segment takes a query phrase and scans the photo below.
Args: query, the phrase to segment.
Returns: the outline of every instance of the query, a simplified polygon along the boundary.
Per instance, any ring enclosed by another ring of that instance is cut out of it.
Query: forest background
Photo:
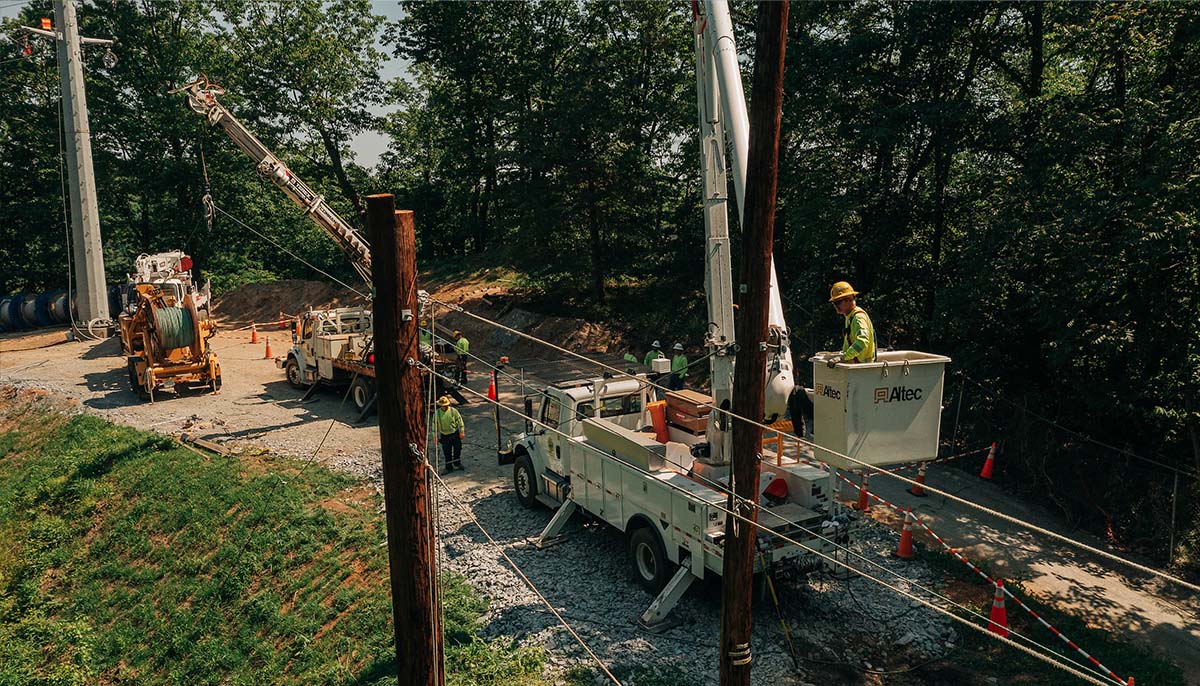
[[[1195,572],[1200,564],[1200,272],[1200,7],[1189,3],[1010,3],[806,2],[793,5],[788,44],[775,253],[795,349],[801,354],[837,346],[842,326],[825,302],[830,282],[849,279],[876,323],[881,345],[949,354],[944,432],[959,437],[959,448],[1000,440],[1005,481],[1120,546]],[[398,22],[375,16],[369,0],[87,0],[78,11],[83,35],[118,38],[116,64],[106,65],[101,51],[87,51],[88,93],[108,279],[118,283],[138,253],[184,248],[219,292],[250,282],[318,274],[219,214],[209,227],[200,201],[207,188],[220,207],[323,270],[349,279],[352,270],[329,240],[253,170],[251,162],[168,91],[203,72],[229,91],[222,101],[346,217],[358,222],[365,194],[389,191],[416,213],[421,264],[509,269],[528,307],[626,326],[636,341],[679,338],[699,345],[704,331],[703,252],[691,15],[687,2],[405,3]],[[15,28],[52,14],[47,1],[37,0],[0,30],[0,294],[66,287],[66,248],[57,72],[53,50]],[[387,150],[371,168],[356,163],[349,143],[366,131],[387,137]],[[751,5],[733,4],[742,53],[754,47]],[[388,56],[406,61],[406,77],[387,80],[379,68]]]

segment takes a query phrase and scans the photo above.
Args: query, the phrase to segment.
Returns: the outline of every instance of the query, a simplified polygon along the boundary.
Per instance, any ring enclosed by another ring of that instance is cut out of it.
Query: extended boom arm
[[[224,89],[210,82],[202,74],[197,80],[170,92],[175,93],[182,92],[187,95],[189,106],[197,113],[205,116],[211,125],[220,127],[238,147],[255,161],[258,173],[279,187],[319,225],[329,234],[347,255],[356,270],[367,282],[371,283],[371,258],[369,246],[364,238],[326,203],[324,197],[315,192],[299,178],[218,101],[216,96],[224,94]]]

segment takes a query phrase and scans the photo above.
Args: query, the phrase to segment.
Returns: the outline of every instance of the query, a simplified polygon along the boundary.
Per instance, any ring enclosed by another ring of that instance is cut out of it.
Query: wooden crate
[[[682,428],[692,431],[705,431],[708,423],[708,415],[707,413],[702,416],[698,416],[684,412],[677,408],[674,408],[668,405],[667,410],[667,418],[668,422]]]
[[[669,410],[674,409],[693,417],[699,417],[708,414],[710,410],[708,406],[713,403],[713,397],[693,390],[668,391],[665,397]]]

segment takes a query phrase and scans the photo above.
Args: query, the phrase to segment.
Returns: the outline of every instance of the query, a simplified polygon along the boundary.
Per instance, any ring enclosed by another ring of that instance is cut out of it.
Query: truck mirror
[[[531,434],[533,431],[533,399],[527,396],[524,400],[524,413],[526,417],[525,422],[525,430],[527,434]]]

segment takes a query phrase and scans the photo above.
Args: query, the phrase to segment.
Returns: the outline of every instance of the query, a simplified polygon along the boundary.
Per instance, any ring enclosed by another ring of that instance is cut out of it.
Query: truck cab
[[[339,367],[339,363],[351,362],[356,363],[367,361],[372,325],[372,314],[370,309],[349,307],[324,310],[311,310],[299,316],[298,331],[293,330],[293,344],[285,359],[277,360],[277,364],[285,370],[288,382],[295,387],[304,388],[316,382],[335,383],[351,376]]]

